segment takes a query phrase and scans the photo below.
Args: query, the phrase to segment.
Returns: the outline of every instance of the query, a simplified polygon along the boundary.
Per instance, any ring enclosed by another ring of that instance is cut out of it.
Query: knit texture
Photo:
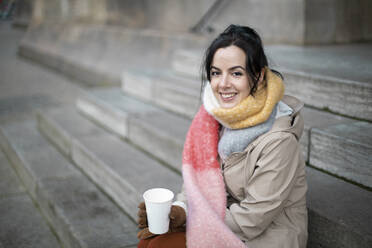
[[[208,247],[221,248],[232,247],[236,248],[245,246],[241,240],[225,225],[224,221],[226,206],[226,194],[225,187],[217,156],[217,149],[219,137],[219,124],[212,116],[208,114],[202,106],[193,120],[187,135],[183,152],[183,163],[182,170],[185,189],[187,198],[188,208],[186,235],[187,248],[203,248]]]
[[[224,126],[230,129],[239,129],[254,126],[266,121],[270,116],[275,106],[283,96],[284,92],[284,85],[280,77],[273,73],[270,69],[266,68],[265,72],[267,85],[264,87],[260,85],[257,90],[254,96],[250,95],[237,105],[232,108],[221,108],[215,96],[209,83],[205,87],[203,98],[203,103],[207,112],[213,116]]]
[[[263,134],[269,131],[272,127],[275,121],[277,114],[277,107],[274,107],[269,119],[264,122],[254,126],[242,129],[234,129],[224,128],[223,134],[220,139],[218,145],[218,152],[220,157],[224,160],[233,153],[237,152],[241,152],[253,141],[258,137]]]

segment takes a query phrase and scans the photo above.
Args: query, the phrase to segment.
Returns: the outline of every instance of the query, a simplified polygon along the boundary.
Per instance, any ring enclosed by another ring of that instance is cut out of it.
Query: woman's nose
[[[228,77],[229,76],[225,74],[224,76],[223,74],[220,80],[220,87],[229,87],[230,85],[230,81]]]

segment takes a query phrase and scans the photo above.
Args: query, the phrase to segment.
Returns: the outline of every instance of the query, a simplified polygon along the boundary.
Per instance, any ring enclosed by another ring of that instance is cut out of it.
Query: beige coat
[[[251,248],[305,248],[307,240],[307,220],[306,197],[307,186],[305,176],[305,166],[299,141],[304,127],[303,119],[299,112],[304,105],[295,98],[285,95],[282,101],[292,108],[294,112],[291,116],[284,116],[277,119],[270,131],[260,136],[255,140],[242,152],[231,154],[221,165],[226,186],[228,203],[227,205],[225,221],[232,231]],[[183,193],[178,195],[178,200],[186,201]]]

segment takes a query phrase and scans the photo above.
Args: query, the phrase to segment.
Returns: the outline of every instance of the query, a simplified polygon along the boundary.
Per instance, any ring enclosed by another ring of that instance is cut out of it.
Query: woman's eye
[[[219,75],[219,72],[215,71],[213,71],[209,74],[212,76],[216,76]]]
[[[233,74],[232,72],[233,76],[238,77],[244,75],[240,72],[233,72]]]

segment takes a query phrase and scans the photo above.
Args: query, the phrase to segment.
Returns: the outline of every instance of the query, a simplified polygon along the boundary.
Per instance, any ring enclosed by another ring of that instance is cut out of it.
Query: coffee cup
[[[146,191],[143,195],[145,201],[149,231],[154,234],[163,234],[169,231],[169,215],[172,203],[174,196],[173,192],[168,189],[162,188],[153,188]]]

